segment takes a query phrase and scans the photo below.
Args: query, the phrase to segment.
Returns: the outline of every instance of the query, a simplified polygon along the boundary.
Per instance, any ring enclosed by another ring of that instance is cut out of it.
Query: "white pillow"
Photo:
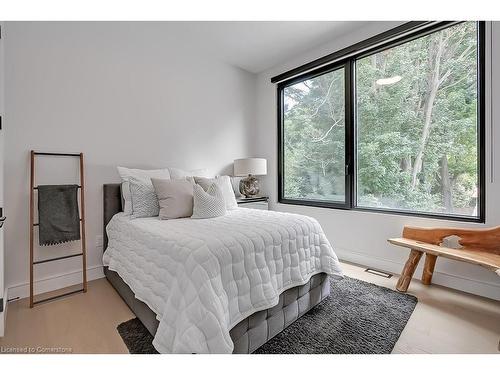
[[[226,208],[228,210],[236,209],[238,207],[233,188],[230,177],[228,176],[219,176],[215,178],[209,178],[199,177],[195,176],[194,178],[196,183],[200,185],[206,192],[212,184],[216,184],[222,192],[225,200]]]
[[[235,197],[241,197],[242,195],[239,189],[239,184],[242,178],[243,177],[231,177],[230,175],[230,178],[234,194],[235,194]]]
[[[122,187],[121,185],[122,196],[124,201],[123,212],[127,214],[132,214],[132,206],[130,188],[129,183],[129,179],[132,177],[143,182],[151,184],[151,178],[170,179],[170,174],[168,169],[142,170],[144,169],[133,169],[122,167],[117,167],[118,172],[122,180]]]
[[[207,169],[199,169],[191,170],[189,171],[176,168],[169,168],[170,176],[171,179],[183,179],[183,178],[196,176],[208,178],[211,177]]]
[[[222,216],[226,214],[226,207],[223,193],[217,184],[212,184],[206,192],[200,185],[195,184],[193,188],[193,215],[190,217],[197,219],[210,218]]]

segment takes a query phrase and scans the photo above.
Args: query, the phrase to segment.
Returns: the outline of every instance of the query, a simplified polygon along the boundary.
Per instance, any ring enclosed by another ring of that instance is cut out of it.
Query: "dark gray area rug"
[[[417,297],[401,293],[356,279],[346,277],[339,281],[331,280],[331,293],[329,297],[257,350],[255,354],[390,354],[412,313],[417,303]],[[153,337],[137,318],[120,324],[117,328],[130,353],[135,354],[144,354],[157,353],[152,344]]]
[[[158,354],[158,353],[152,344],[153,337],[146,328],[137,317],[128,321],[122,323],[118,325],[117,329],[124,342],[128,349],[131,354]]]

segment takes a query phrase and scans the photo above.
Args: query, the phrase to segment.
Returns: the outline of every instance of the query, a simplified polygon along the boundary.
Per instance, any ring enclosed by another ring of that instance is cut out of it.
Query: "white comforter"
[[[342,274],[337,257],[318,222],[312,218],[300,215],[268,211],[239,208],[222,217],[209,219],[191,219],[161,220],[157,218],[131,219],[123,213],[116,214],[107,226],[109,244],[103,258],[104,265],[117,272],[130,287],[138,299],[143,301],[155,312],[160,323],[152,345],[161,353],[232,353],[233,345],[229,332],[233,326],[255,312],[272,307],[278,303],[279,295],[286,289],[306,283],[312,275],[322,272],[340,278]]]

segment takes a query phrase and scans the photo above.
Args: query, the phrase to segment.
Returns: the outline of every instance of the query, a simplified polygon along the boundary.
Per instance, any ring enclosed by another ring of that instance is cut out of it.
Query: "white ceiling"
[[[169,25],[172,31],[181,34],[183,40],[201,49],[206,53],[212,53],[216,57],[231,64],[253,73],[260,73],[301,53],[328,42],[335,38],[364,26],[369,22],[333,21],[323,22],[305,21],[274,21],[232,22],[178,22]]]

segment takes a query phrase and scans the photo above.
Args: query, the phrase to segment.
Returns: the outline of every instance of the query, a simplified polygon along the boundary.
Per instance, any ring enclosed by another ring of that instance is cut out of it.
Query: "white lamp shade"
[[[245,158],[243,159],[238,159],[234,160],[234,175],[237,176],[260,175],[267,175],[267,163],[266,159],[262,158]]]

